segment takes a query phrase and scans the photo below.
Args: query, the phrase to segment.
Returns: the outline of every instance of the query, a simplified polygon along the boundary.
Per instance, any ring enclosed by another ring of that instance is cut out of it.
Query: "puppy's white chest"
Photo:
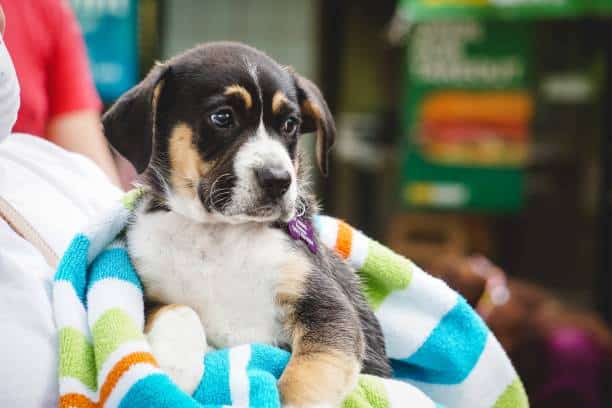
[[[273,344],[285,343],[287,339],[281,338],[280,310],[275,303],[275,296],[284,266],[294,250],[283,232],[257,224],[223,225],[196,224],[170,211],[138,215],[139,219],[129,230],[128,237],[130,255],[141,278],[148,298],[164,303],[184,304],[193,308],[198,314],[206,330],[209,343],[215,347],[225,347],[254,342]]]

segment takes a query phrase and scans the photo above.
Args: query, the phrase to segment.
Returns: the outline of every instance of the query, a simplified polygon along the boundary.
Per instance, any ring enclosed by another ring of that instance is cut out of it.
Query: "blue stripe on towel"
[[[204,359],[205,368],[204,375],[193,396],[197,400],[201,402],[205,405],[232,405],[229,378],[230,373],[229,350],[221,350],[207,353]]]
[[[280,407],[280,397],[277,386],[277,381],[280,377],[290,358],[290,353],[286,351],[264,344],[253,344],[251,347],[251,359],[248,364],[247,369],[250,384],[249,393],[249,399],[251,407]]]
[[[265,370],[273,375],[277,379],[279,379],[290,358],[290,353],[284,350],[265,344],[251,344],[251,359],[247,367],[247,370]]]
[[[151,374],[132,385],[127,393],[122,399],[119,408],[147,408],[151,407],[184,408],[195,408],[202,407],[197,402],[181,391],[176,387],[166,375],[158,374]]]
[[[249,386],[249,398],[250,406],[253,407],[280,408],[280,397],[277,385],[277,382],[274,376],[264,370],[248,370]]]
[[[64,254],[58,266],[54,279],[56,281],[64,280],[70,282],[74,288],[77,295],[85,305],[85,293],[87,278],[87,258],[81,254],[87,254],[90,244],[89,238],[82,234],[77,234],[73,239]]]
[[[132,265],[127,252],[125,248],[113,248],[104,251],[97,256],[91,267],[91,275],[89,279],[89,287],[93,287],[96,282],[108,278],[113,278],[123,280],[133,284],[142,291],[142,286],[137,274]]]
[[[476,364],[484,349],[488,334],[488,329],[463,298],[459,297],[456,305],[445,315],[420,348],[409,358],[402,360],[392,360],[394,375],[399,379],[412,380],[429,383],[440,384],[457,384],[465,380]]]

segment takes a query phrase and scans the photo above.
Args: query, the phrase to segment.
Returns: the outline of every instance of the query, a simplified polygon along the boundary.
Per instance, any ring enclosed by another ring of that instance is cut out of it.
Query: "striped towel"
[[[204,376],[193,395],[189,396],[180,391],[158,367],[143,334],[144,311],[142,286],[126,252],[122,234],[134,204],[142,192],[135,190],[114,208],[73,239],[58,267],[53,286],[53,304],[59,340],[59,383],[61,407],[217,407],[224,406],[247,407],[281,407],[276,382],[290,357],[287,352],[268,345],[253,344],[208,353],[204,360]],[[356,388],[343,404],[344,408],[437,407],[527,407],[528,403],[522,386],[511,364],[497,341],[464,300],[440,281],[429,276],[408,260],[399,256],[340,221],[320,215],[314,223],[322,242],[334,249],[359,271],[364,290],[382,325],[396,378],[392,380],[362,375]]]

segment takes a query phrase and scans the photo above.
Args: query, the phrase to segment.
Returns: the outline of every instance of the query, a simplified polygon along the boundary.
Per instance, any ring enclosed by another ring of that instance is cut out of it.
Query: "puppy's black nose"
[[[289,188],[291,184],[291,175],[287,170],[268,167],[256,169],[255,172],[258,183],[270,199],[276,199],[281,197]]]

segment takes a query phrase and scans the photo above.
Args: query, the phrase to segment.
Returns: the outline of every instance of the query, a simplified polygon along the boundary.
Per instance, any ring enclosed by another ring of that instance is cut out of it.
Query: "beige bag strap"
[[[19,235],[35,247],[39,251],[51,268],[55,270],[59,262],[59,257],[55,252],[42,237],[22,215],[10,204],[0,196],[0,218],[4,219],[11,228]]]

